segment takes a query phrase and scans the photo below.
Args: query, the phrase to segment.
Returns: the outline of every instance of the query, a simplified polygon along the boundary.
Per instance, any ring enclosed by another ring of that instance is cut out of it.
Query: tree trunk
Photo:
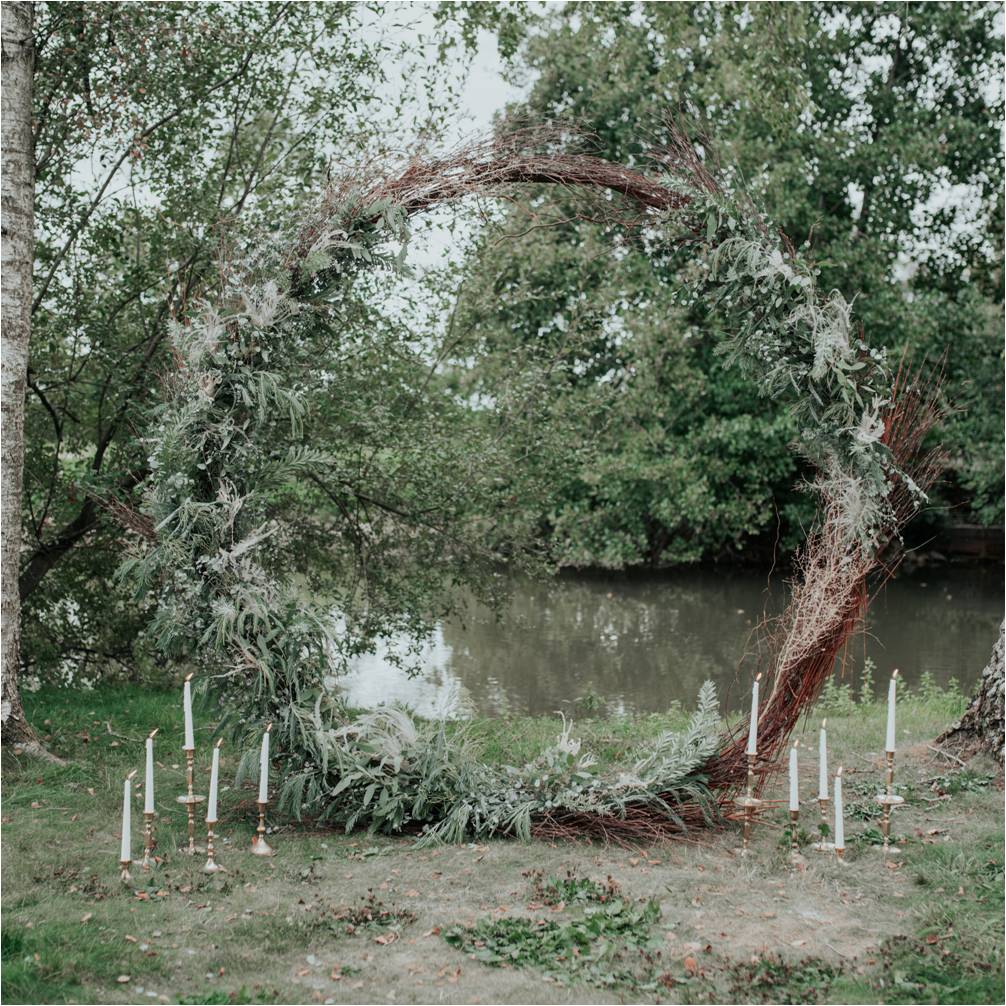
[[[0,370],[2,374],[2,477],[0,481],[0,538],[3,544],[0,559],[0,631],[2,635],[2,737],[4,745],[16,745],[31,753],[45,753],[24,714],[18,682],[20,658],[20,625],[19,570],[24,450],[25,391],[31,319],[32,275],[34,252],[34,161],[32,119],[32,83],[34,56],[32,32],[33,4],[25,2],[8,2],[0,7],[0,34],[2,38],[2,114],[0,118],[0,150],[2,154],[2,190],[0,194],[0,216],[2,220],[2,276],[0,283]]]
[[[1004,752],[1004,661],[1004,622],[1000,627],[1000,632],[989,662],[983,672],[979,687],[960,721],[940,737],[939,741],[950,745],[960,752],[971,754],[983,752],[1002,760]]]

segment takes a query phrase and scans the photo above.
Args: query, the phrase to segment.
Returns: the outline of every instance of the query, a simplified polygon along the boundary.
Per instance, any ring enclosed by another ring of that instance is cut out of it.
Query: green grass
[[[964,770],[927,746],[961,711],[960,694],[918,689],[899,703],[898,785],[907,802],[894,816],[903,863],[889,870],[877,848],[873,795],[881,784],[884,707],[834,690],[827,696],[832,766],[846,765],[848,864],[844,869],[806,848],[807,872],[793,874],[786,851],[784,810],[768,810],[747,861],[735,857],[736,825],[689,842],[628,851],[598,846],[504,842],[416,851],[410,840],[335,833],[275,820],[277,857],[263,861],[246,853],[254,825],[254,790],[232,788],[239,753],[224,745],[219,856],[230,872],[207,878],[196,861],[174,851],[185,838],[185,813],[173,800],[185,787],[179,694],[120,687],[85,692],[47,691],[28,696],[30,714],[68,764],[56,766],[4,756],[3,903],[3,998],[10,1002],[162,1002],[431,1001],[624,1001],[891,1002],[1002,1002],[1003,979],[1003,800],[994,766],[978,762]],[[122,777],[142,765],[143,739],[157,725],[158,841],[165,861],[149,875],[134,869],[135,890],[121,887],[116,868]],[[512,764],[528,761],[555,739],[559,722],[544,717],[477,720],[467,726],[486,761]],[[575,733],[608,765],[616,765],[632,745],[682,721],[674,709],[665,716],[577,720]],[[809,791],[820,708],[804,726]],[[198,731],[197,778],[205,785],[210,729]],[[805,839],[818,831],[811,805],[799,823]],[[808,925],[806,917],[827,917],[827,924]]]
[[[979,831],[966,848],[943,845],[923,846],[913,855],[910,870],[916,890],[911,900],[914,924],[910,933],[887,939],[879,949],[877,968],[863,977],[845,976],[835,984],[833,993],[847,1003],[985,1003],[1003,1001],[1003,835],[1001,829]]]
[[[113,930],[99,924],[49,920],[33,928],[4,926],[2,933],[3,1000],[10,1003],[56,1003],[94,1001],[94,987],[115,983],[120,975],[128,974],[132,980],[139,976],[163,973],[158,959],[149,957],[135,945],[123,945],[123,938]]]

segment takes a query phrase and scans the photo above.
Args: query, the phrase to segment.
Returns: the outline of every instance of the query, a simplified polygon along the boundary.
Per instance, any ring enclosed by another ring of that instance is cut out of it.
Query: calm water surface
[[[400,701],[425,716],[451,716],[569,713],[591,708],[611,714],[661,711],[677,700],[690,707],[703,680],[714,679],[726,708],[737,708],[747,700],[750,661],[757,642],[752,630],[765,613],[777,613],[786,597],[784,578],[744,570],[695,569],[647,578],[564,576],[545,582],[517,582],[510,605],[499,618],[476,606],[463,619],[443,622],[422,654],[420,673],[411,677],[387,661],[387,652],[361,659],[343,683],[349,703],[360,708]],[[949,567],[902,574],[881,590],[870,608],[867,633],[854,641],[843,676],[857,686],[864,656],[872,657],[883,677],[896,666],[911,683],[928,670],[941,684],[955,676],[968,691],[986,663],[1003,613],[1003,573],[996,567]]]

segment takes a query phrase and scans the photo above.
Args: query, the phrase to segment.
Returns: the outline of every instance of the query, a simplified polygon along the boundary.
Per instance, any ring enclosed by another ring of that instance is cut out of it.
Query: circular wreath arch
[[[682,139],[652,159],[656,173],[647,174],[590,156],[566,152],[555,133],[523,131],[495,138],[441,159],[417,158],[391,178],[347,178],[332,184],[271,272],[232,272],[220,301],[201,308],[173,329],[175,360],[153,444],[141,513],[127,518],[147,542],[126,566],[157,599],[155,631],[165,653],[200,666],[216,684],[237,731],[250,738],[270,719],[283,777],[281,804],[295,813],[397,829],[422,826],[433,839],[492,833],[551,836],[593,834],[617,840],[670,834],[712,818],[746,781],[745,724],[719,735],[712,689],[704,689],[689,731],[659,739],[617,780],[594,777],[567,729],[524,779],[453,757],[447,731],[427,733],[419,753],[414,723],[391,709],[350,724],[322,684],[327,672],[328,613],[307,606],[289,577],[275,576],[263,554],[264,542],[283,538],[282,518],[263,518],[267,493],[329,460],[301,441],[302,402],[274,360],[302,351],[304,313],[334,312],[333,300],[366,270],[387,261],[387,242],[403,236],[409,216],[470,195],[499,196],[515,185],[551,184],[599,191],[631,210],[653,248],[688,250],[691,294],[716,305],[728,332],[721,349],[756,378],[764,394],[786,397],[803,425],[798,448],[816,467],[821,516],[802,550],[790,604],[773,629],[765,667],[771,690],[759,713],[760,767],[768,773],[801,714],[816,699],[868,604],[867,579],[939,470],[939,455],[924,451],[922,441],[938,417],[935,386],[900,368],[895,375],[854,329],[850,304],[837,292],[819,292],[814,271],[749,205],[721,188],[692,145]],[[259,445],[257,427],[288,429],[291,447],[280,455]]]

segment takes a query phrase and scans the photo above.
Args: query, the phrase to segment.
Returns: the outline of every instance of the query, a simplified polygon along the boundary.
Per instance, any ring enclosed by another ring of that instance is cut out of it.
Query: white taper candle
[[[835,811],[834,834],[834,848],[844,850],[844,813],[842,789],[842,767],[839,767],[834,780],[834,807]]]
[[[271,728],[271,722],[266,728],[263,735],[260,759],[259,787],[258,802],[263,803],[268,802],[269,766],[270,732]]]
[[[146,740],[145,781],[144,796],[144,813],[154,813],[154,773],[153,740],[158,730],[154,729],[148,736]]]
[[[206,822],[217,822],[219,763],[220,747],[222,743],[222,738],[217,743],[213,749],[212,754],[210,784],[206,818]]]
[[[828,800],[828,794],[827,744],[826,725],[826,719],[823,719],[821,725],[819,735],[819,789],[818,800]]]
[[[792,811],[798,811],[800,806],[799,795],[798,770],[798,759],[797,746],[795,743],[790,751],[789,772],[789,809]]]
[[[131,861],[131,783],[135,774],[135,770],[128,775],[124,781],[120,862]]]
[[[759,683],[761,675],[760,672],[755,678],[752,688],[751,710],[749,728],[748,740],[746,752],[749,756],[757,754],[758,719],[759,709]]]
[[[190,674],[185,678],[183,688],[184,732],[184,740],[183,749],[188,750],[194,750],[194,738],[191,693],[191,686],[190,682],[192,675]]]
[[[895,729],[896,719],[896,680],[898,672],[896,668],[890,678],[888,697],[887,723],[886,742],[885,750],[893,753],[896,749],[896,733]]]

